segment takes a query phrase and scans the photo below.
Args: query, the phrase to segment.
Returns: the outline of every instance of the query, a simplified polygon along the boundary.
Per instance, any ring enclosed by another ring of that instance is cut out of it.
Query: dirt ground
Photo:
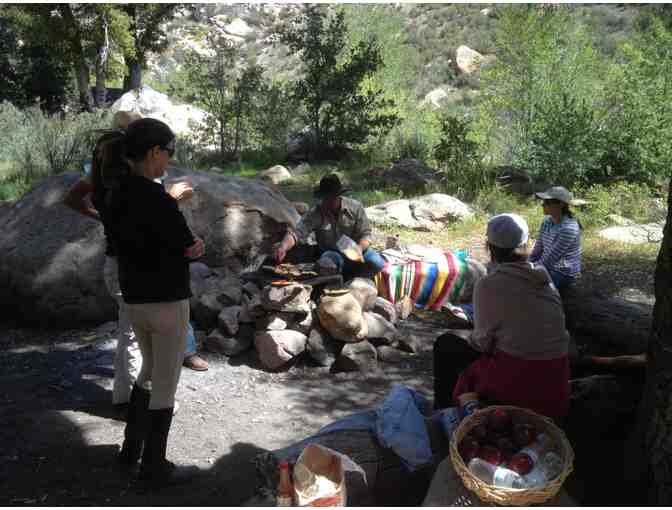
[[[235,506],[247,503],[254,494],[256,479],[251,460],[256,454],[283,447],[308,436],[336,419],[379,404],[394,383],[400,382],[431,396],[432,341],[446,328],[432,317],[410,318],[403,326],[421,340],[421,351],[398,364],[381,364],[377,373],[332,374],[301,360],[288,370],[272,373],[259,366],[254,351],[234,359],[206,353],[211,370],[199,373],[184,368],[177,394],[180,409],[174,420],[169,441],[168,457],[175,462],[199,465],[204,471],[202,477],[190,485],[139,495],[130,484],[130,479],[116,470],[116,458],[125,424],[112,418],[111,395],[114,323],[77,330],[39,330],[0,323],[0,506],[20,505],[169,506]],[[614,276],[586,268],[590,283],[639,302],[653,302],[653,267],[613,288]]]
[[[258,453],[286,446],[315,432],[323,426],[339,418],[375,405],[385,396],[393,383],[400,382],[431,395],[431,342],[441,331],[441,324],[410,318],[404,326],[422,339],[422,351],[397,365],[382,364],[376,373],[330,374],[328,370],[300,361],[287,370],[273,374],[260,366],[254,353],[231,359],[206,353],[211,369],[199,373],[183,368],[177,395],[180,408],[174,419],[169,442],[168,457],[175,462],[195,464],[205,470],[202,479],[186,487],[163,490],[150,495],[137,494],[129,484],[129,479],[115,471],[115,458],[122,440],[124,423],[114,419],[110,413],[114,324],[109,323],[94,330],[48,331],[5,326],[0,328],[0,364],[3,368],[0,385],[0,505],[181,505],[233,506],[242,504],[253,496],[256,479],[250,459]]]

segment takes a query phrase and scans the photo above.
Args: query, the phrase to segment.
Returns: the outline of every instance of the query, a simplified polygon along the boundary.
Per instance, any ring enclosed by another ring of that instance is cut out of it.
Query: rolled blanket
[[[468,269],[467,264],[462,257],[451,251],[447,251],[435,261],[415,260],[404,260],[395,249],[389,255],[385,249],[381,254],[386,261],[386,265],[381,272],[377,274],[375,279],[379,295],[394,304],[408,295],[418,308],[438,310],[446,303],[456,301],[465,283],[465,276]]]

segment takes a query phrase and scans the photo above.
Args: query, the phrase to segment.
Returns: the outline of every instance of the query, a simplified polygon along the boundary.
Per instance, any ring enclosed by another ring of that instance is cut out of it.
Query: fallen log
[[[638,355],[647,351],[648,342],[652,321],[653,307],[628,301],[617,297],[611,297],[599,292],[586,289],[577,286],[562,293],[568,329],[572,334],[583,355],[603,356]]]

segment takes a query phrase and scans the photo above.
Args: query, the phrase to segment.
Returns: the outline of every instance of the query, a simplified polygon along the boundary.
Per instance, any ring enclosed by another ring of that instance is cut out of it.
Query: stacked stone
[[[206,344],[208,350],[230,356],[238,356],[254,346],[264,367],[274,370],[279,369],[304,352],[318,364],[336,371],[369,371],[376,368],[379,360],[388,363],[399,362],[409,353],[417,352],[417,345],[413,338],[403,338],[395,326],[401,316],[406,318],[408,306],[396,307],[377,295],[376,287],[370,279],[356,278],[347,283],[343,290],[327,292],[321,297],[319,307],[311,298],[313,287],[296,282],[280,286],[268,285],[262,289],[250,281],[242,286],[238,278],[225,276],[202,264],[192,264],[193,309],[195,323],[207,333]]]

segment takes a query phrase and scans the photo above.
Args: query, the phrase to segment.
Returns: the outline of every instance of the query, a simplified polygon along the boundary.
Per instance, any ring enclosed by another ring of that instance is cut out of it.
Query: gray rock
[[[397,349],[391,346],[387,345],[381,345],[376,348],[378,360],[389,363],[398,363],[404,359],[404,353]]]
[[[397,335],[397,331],[396,327],[382,316],[373,312],[364,312],[363,315],[367,323],[368,331],[367,338],[372,340],[374,339],[386,344],[389,344],[394,341]]]
[[[242,294],[242,288],[238,278],[228,277],[230,278],[221,278],[217,280],[218,292],[218,298],[221,303],[226,306],[233,306],[241,304]]]
[[[398,319],[396,310],[393,304],[381,297],[377,297],[372,311],[381,316],[393,324],[397,324],[396,323]]]
[[[409,296],[404,296],[401,300],[394,305],[397,312],[398,319],[405,320],[410,316],[414,309],[414,305],[412,301]]]
[[[206,339],[206,346],[209,351],[223,354],[227,356],[235,356],[249,349],[252,345],[253,341],[251,335],[238,335],[233,337],[225,335],[220,330],[214,330]]]
[[[218,316],[218,323],[219,329],[229,336],[234,336],[238,333],[239,327],[239,317],[242,307],[240,306],[231,306],[223,309]]]
[[[201,330],[202,329],[209,331],[216,327],[218,322],[218,317],[223,307],[222,303],[217,299],[217,294],[211,293],[203,294],[198,300],[194,312],[194,320]]]
[[[616,214],[610,214],[606,216],[608,220],[615,225],[620,226],[631,226],[635,224],[636,223],[632,220]]]
[[[363,312],[371,311],[375,305],[377,296],[378,296],[377,289],[373,281],[367,278],[362,278],[358,277],[346,283],[345,287],[349,289],[351,294],[358,302]]]
[[[108,293],[103,280],[104,248],[102,224],[66,208],[61,202],[68,189],[82,176],[78,173],[68,173],[47,178],[15,204],[3,209],[0,221],[0,303],[7,314],[34,324],[40,321],[51,324],[73,325],[85,322],[99,323],[116,319],[117,305]],[[170,168],[167,179],[168,185],[177,178],[188,177],[195,189],[195,197],[179,205],[194,233],[204,239],[206,252],[200,263],[212,267],[225,267],[231,274],[237,274],[260,254],[269,253],[272,245],[281,239],[288,225],[294,225],[300,216],[282,194],[260,181]],[[196,274],[204,270],[202,266],[197,266]]]
[[[283,330],[281,331],[257,331],[254,340],[255,346],[262,364],[270,369],[278,369],[306,349],[307,336],[293,330]]]
[[[259,295],[261,293],[261,289],[255,284],[252,282],[246,282],[242,287],[242,291],[248,295],[249,296]]]
[[[419,339],[414,335],[404,331],[400,331],[395,340],[395,345],[398,349],[406,352],[415,354],[419,352],[421,347],[421,343]]]
[[[319,324],[315,324],[309,334],[306,349],[311,358],[316,362],[322,366],[331,366],[343,347],[344,343],[334,339]]]
[[[271,330],[275,330],[277,331],[286,329],[293,325],[295,318],[293,314],[278,312],[272,312],[256,320],[256,329],[260,331]]]
[[[439,183],[439,177],[436,170],[428,167],[423,161],[416,159],[402,159],[392,165],[388,171],[384,174],[385,182],[394,184],[406,191],[425,191],[426,189]]]
[[[599,231],[598,234],[601,238],[622,243],[633,244],[656,243],[661,241],[663,237],[663,233],[664,223],[651,223],[649,224],[636,224],[628,226],[616,226],[607,228]]]
[[[304,202],[293,202],[292,204],[295,208],[298,214],[302,216],[306,213],[307,213],[310,208],[309,204]]]
[[[241,319],[238,319],[242,322],[255,322],[257,319],[266,315],[266,311],[261,302],[261,294],[249,297],[245,295],[243,296],[242,301]]]
[[[262,304],[267,311],[296,312],[306,312],[310,311],[309,305],[310,295],[312,291],[312,287],[308,285],[304,285],[295,283],[288,285],[276,287],[276,286],[268,286],[262,290],[261,299]]]
[[[292,179],[292,175],[284,166],[280,165],[276,165],[266,170],[259,173],[259,175],[262,180],[266,180],[271,182],[274,184],[279,184],[285,181]]]
[[[416,220],[437,223],[441,226],[446,223],[451,223],[473,217],[473,211],[464,203],[458,199],[447,194],[433,193],[412,199],[409,206]]]
[[[168,185],[174,179],[187,177],[194,186],[195,194],[193,198],[180,204],[180,208],[187,219],[192,230],[204,240],[207,250],[201,261],[211,267],[219,268],[224,267],[232,274],[238,274],[261,254],[269,253],[272,245],[280,240],[286,231],[287,225],[295,225],[299,218],[297,212],[281,193],[258,180],[210,174],[206,172],[190,172],[172,167],[168,172]]]
[[[367,215],[371,222],[375,224],[400,227],[423,231],[437,231],[443,229],[445,225],[472,217],[474,213],[468,206],[456,198],[445,194],[433,193],[408,200],[404,199],[391,201],[366,208]]]
[[[375,347],[370,343],[364,340],[360,342],[345,344],[339,355],[332,366],[333,372],[344,372],[355,371],[368,372],[377,369],[377,352]]]
[[[292,327],[294,329],[298,331],[307,335],[310,331],[313,324],[319,321],[316,311],[314,309],[309,313],[305,314],[298,314]],[[311,301],[310,305],[315,306]]]

